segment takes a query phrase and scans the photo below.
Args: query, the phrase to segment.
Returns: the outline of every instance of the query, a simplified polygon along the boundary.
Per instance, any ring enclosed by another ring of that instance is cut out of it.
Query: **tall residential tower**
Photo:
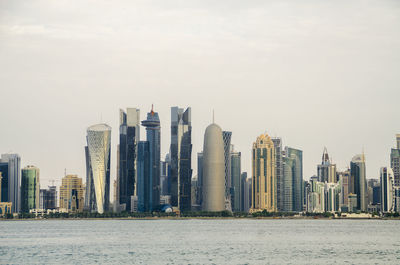
[[[252,153],[252,178],[253,182],[252,187],[252,211],[259,211],[266,210],[269,212],[277,211],[277,202],[276,185],[275,156],[276,158],[274,144],[271,138],[266,134],[264,135],[260,135],[253,144]]]

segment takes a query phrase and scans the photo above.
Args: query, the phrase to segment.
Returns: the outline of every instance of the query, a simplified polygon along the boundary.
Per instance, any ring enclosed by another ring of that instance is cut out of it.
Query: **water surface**
[[[56,220],[34,221],[0,221],[0,263],[30,264],[35,263],[70,263],[79,264],[108,263],[119,264],[123,263],[146,264],[348,264],[400,264],[400,221],[372,220],[266,220],[236,219],[206,220],[195,219],[191,220]]]

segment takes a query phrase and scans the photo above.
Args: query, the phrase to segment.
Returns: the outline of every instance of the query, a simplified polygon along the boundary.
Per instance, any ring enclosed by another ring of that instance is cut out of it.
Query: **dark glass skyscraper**
[[[7,202],[12,202],[12,212],[16,213],[20,211],[21,201],[20,202],[21,197],[20,193],[21,175],[21,157],[17,154],[1,154],[0,166],[2,171],[2,201]],[[3,191],[5,194],[7,195],[3,195]]]
[[[140,110],[135,108],[128,108],[126,112],[120,109],[120,117],[119,138],[117,168],[117,199],[122,208],[127,211],[131,211],[131,196],[135,196],[136,174],[137,152],[137,143],[140,138]]]
[[[158,113],[154,112],[152,107],[151,112],[147,113],[147,120],[142,121],[142,125],[146,128],[146,133],[147,141],[149,145],[149,178],[150,176],[149,189],[150,193],[149,198],[149,212],[157,209],[160,203],[160,139],[160,122],[159,118]]]
[[[295,211],[299,212],[303,210],[303,178],[302,151],[289,147],[285,147],[285,154],[283,157],[283,170],[282,193],[283,205],[282,211]]]
[[[242,207],[241,206],[241,188],[242,184],[241,175],[241,152],[234,152],[232,149],[231,156],[231,191],[232,189],[231,203],[232,211],[236,211],[237,212],[241,211]]]
[[[192,147],[191,134],[192,130],[191,121],[191,108],[184,109],[176,107],[171,107],[171,144],[170,148],[171,162],[171,205],[178,207],[182,211],[191,211],[191,180],[192,174],[191,159]]]
[[[150,183],[151,179],[150,174],[150,156],[149,141],[140,141],[138,144],[138,148],[137,171],[137,185],[138,207],[138,212],[146,212],[151,211],[150,202],[151,188]]]
[[[198,154],[197,152],[197,171],[198,173],[197,178],[198,178],[197,182],[198,188],[198,192],[197,201],[200,206],[202,205],[202,196],[203,178],[203,152],[199,152]]]
[[[351,183],[350,188],[350,192],[357,195],[357,209],[361,211],[367,211],[367,193],[366,172],[365,157],[363,153],[358,155],[354,156],[350,164]]]

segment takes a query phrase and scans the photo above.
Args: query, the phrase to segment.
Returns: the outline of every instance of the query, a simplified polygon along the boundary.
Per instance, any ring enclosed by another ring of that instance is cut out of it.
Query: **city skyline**
[[[400,131],[400,123],[393,122],[398,118],[399,67],[400,20],[398,16],[399,4],[395,2],[384,3],[353,1],[344,3],[345,13],[342,6],[317,2],[283,4],[279,2],[252,2],[236,1],[230,4],[203,2],[186,3],[185,8],[173,3],[168,6],[160,2],[124,4],[123,12],[120,4],[110,5],[100,1],[95,7],[82,1],[78,9],[58,3],[44,1],[40,2],[12,1],[0,7],[0,71],[0,84],[6,98],[0,106],[0,118],[7,123],[0,132],[0,151],[20,154],[22,166],[32,164],[41,168],[41,178],[47,186],[55,179],[58,186],[66,168],[68,173],[85,177],[84,154],[80,151],[85,142],[84,132],[89,124],[105,122],[118,132],[118,109],[128,107],[136,107],[146,111],[153,103],[160,114],[162,139],[169,139],[170,106],[188,106],[192,107],[193,155],[202,149],[202,134],[209,123],[214,108],[216,121],[224,130],[232,131],[232,141],[242,154],[242,170],[249,172],[251,168],[250,157],[253,138],[266,131],[272,136],[278,136],[285,140],[286,145],[303,150],[304,179],[316,174],[315,166],[325,145],[338,170],[344,170],[355,153],[365,151],[367,163],[367,178],[379,178],[380,166],[389,165],[388,149],[394,146],[393,135]],[[119,133],[112,133],[111,180],[116,178],[116,147]],[[170,142],[162,141],[161,158],[169,151]],[[197,167],[194,163],[193,169],[196,176]],[[52,135],[48,127],[57,132]]]

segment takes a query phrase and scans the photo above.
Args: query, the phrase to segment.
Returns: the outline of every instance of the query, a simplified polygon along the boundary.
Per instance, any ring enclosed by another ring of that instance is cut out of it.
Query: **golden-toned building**
[[[62,180],[62,184],[60,187],[60,206],[59,204],[60,209],[65,209],[71,212],[82,212],[84,205],[84,186],[82,183],[82,178],[80,178],[76,175],[66,175]]]
[[[270,137],[266,134],[264,135],[260,135],[253,144],[252,153],[252,205],[251,212],[255,212],[265,210],[272,212],[277,210],[277,199],[275,165],[275,151],[274,144]]]

